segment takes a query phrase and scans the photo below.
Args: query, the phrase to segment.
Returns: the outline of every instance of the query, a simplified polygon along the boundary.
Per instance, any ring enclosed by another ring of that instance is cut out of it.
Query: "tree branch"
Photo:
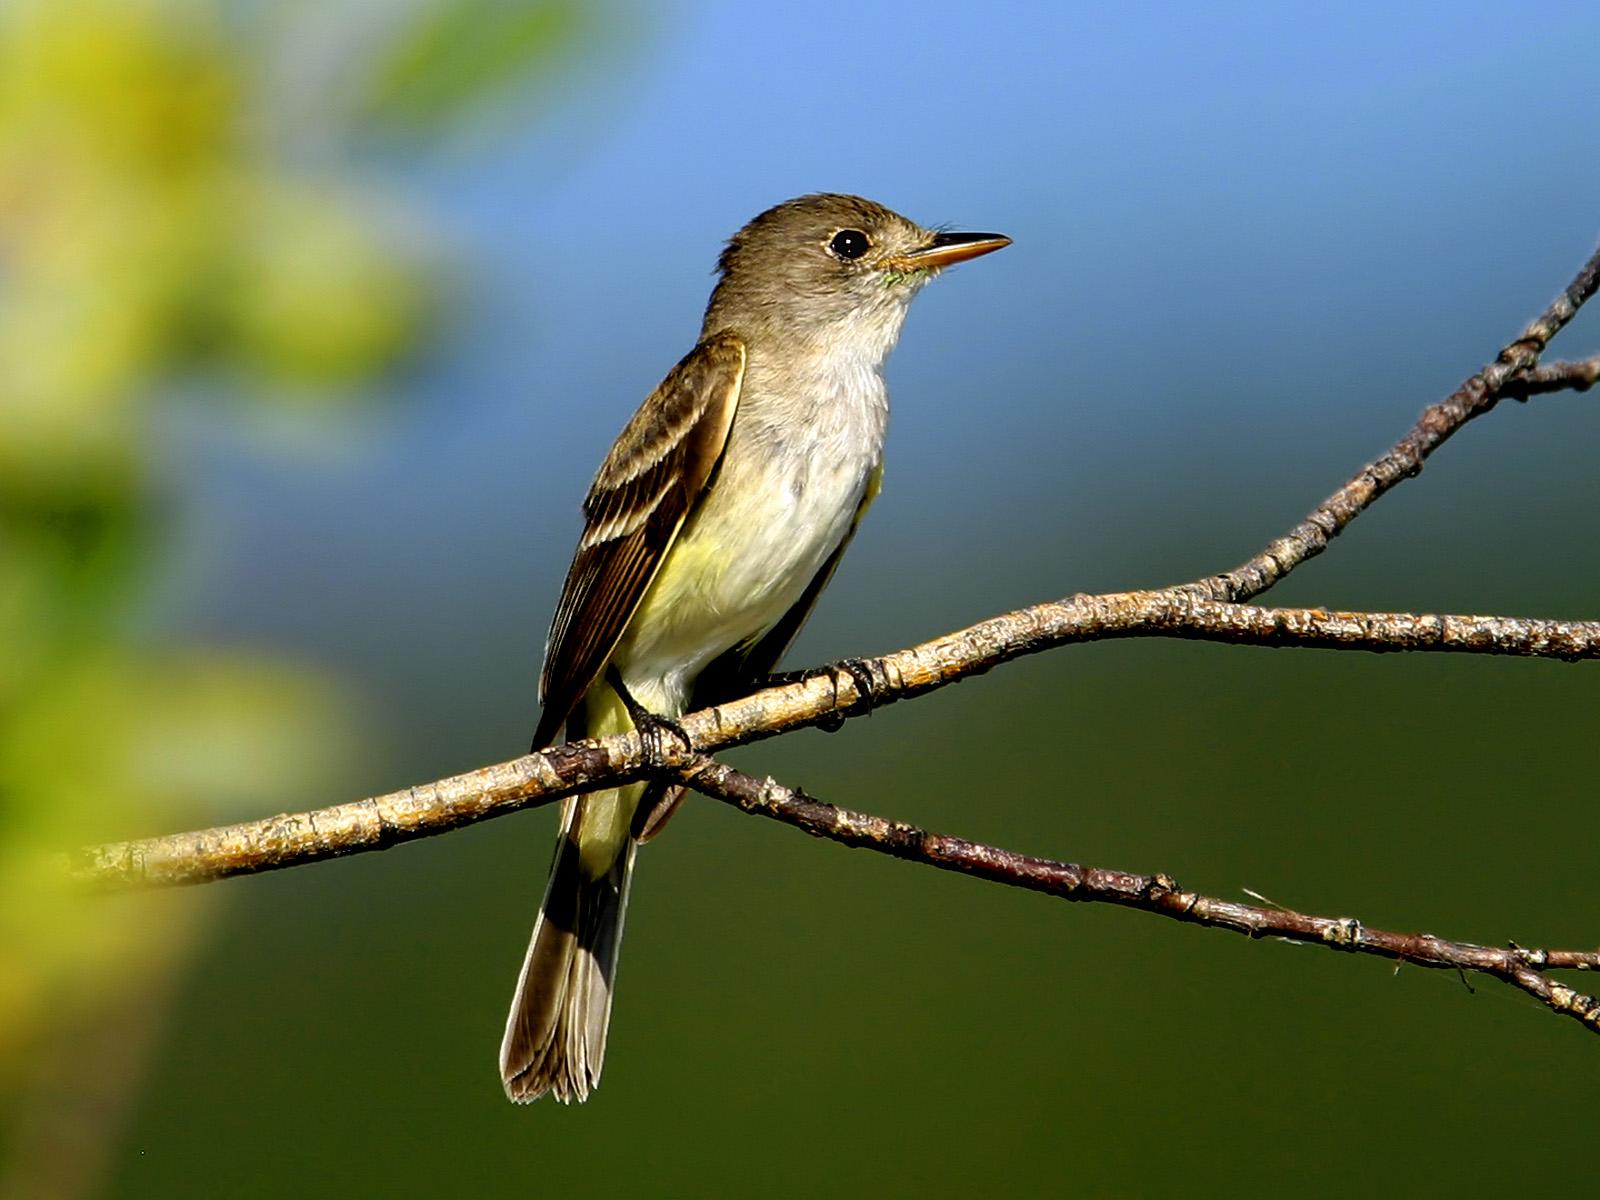
[[[1427,457],[1465,424],[1492,409],[1513,377],[1534,371],[1546,346],[1600,286],[1600,253],[1591,256],[1561,295],[1488,365],[1468,379],[1446,399],[1426,409],[1411,430],[1385,454],[1367,466],[1312,511],[1300,524],[1235,569],[1186,586],[1186,590],[1228,602],[1248,600],[1270,588],[1303,562],[1319,553],[1358,516],[1395,485],[1419,473]]]
[[[871,689],[842,667],[683,717],[679,723],[698,751],[718,750],[849,717],[958,682],[1016,658],[1070,643],[1130,637],[1169,637],[1243,644],[1376,651],[1424,651],[1538,657],[1569,661],[1600,658],[1600,622],[1569,622],[1503,617],[1328,612],[1324,610],[1262,608],[1206,600],[1181,590],[1165,590],[1075,597],[1005,614],[911,648],[858,664]],[[71,853],[66,870],[80,882],[105,887],[193,884],[377,850],[592,790],[679,768],[691,751],[671,744],[652,748],[630,733],[572,743],[423,785],[324,809],[199,831],[84,848]]]
[[[66,869],[76,880],[103,887],[194,883],[378,849],[608,785],[650,777],[675,778],[715,797],[836,840],[1070,899],[1108,902],[1255,936],[1290,937],[1427,966],[1490,974],[1600,1032],[1600,1003],[1546,977],[1547,969],[1600,969],[1600,952],[1497,949],[1368,929],[1354,919],[1317,917],[1186,893],[1165,875],[1139,876],[1018,855],[818,803],[769,781],[761,784],[708,758],[702,753],[840,719],[933,690],[1016,658],[1068,643],[1123,637],[1176,637],[1258,645],[1497,654],[1572,660],[1600,657],[1600,623],[1505,617],[1351,613],[1245,605],[1314,555],[1390,488],[1421,470],[1424,460],[1457,430],[1508,395],[1521,398],[1556,390],[1585,390],[1600,378],[1600,358],[1539,367],[1544,347],[1600,285],[1600,255],[1595,254],[1563,294],[1492,362],[1443,401],[1428,408],[1406,436],[1312,511],[1304,521],[1232,571],[1159,590],[1075,597],[1022,609],[880,658],[839,666],[681,719],[689,745],[655,744],[632,733],[575,743],[417,787],[340,806],[203,831],[81,849],[67,856]]]
[[[1539,365],[1512,377],[1501,389],[1502,396],[1523,400],[1535,395],[1564,390],[1583,392],[1588,390],[1600,381],[1600,355],[1583,360]]]
[[[1486,974],[1532,995],[1547,1007],[1600,1034],[1600,1000],[1547,977],[1550,969],[1600,970],[1600,952],[1528,949],[1513,945],[1503,949],[1447,940],[1428,934],[1398,933],[1372,928],[1355,918],[1314,916],[1279,907],[1251,905],[1185,891],[1169,876],[1136,874],[1038,858],[930,832],[919,827],[833,806],[771,780],[759,780],[705,756],[694,756],[678,771],[677,778],[693,789],[744,811],[796,827],[817,837],[950,871],[1071,901],[1107,903],[1160,915],[1177,921],[1240,933],[1252,938],[1284,938],[1351,953],[1372,955],[1431,969],[1447,969]]]

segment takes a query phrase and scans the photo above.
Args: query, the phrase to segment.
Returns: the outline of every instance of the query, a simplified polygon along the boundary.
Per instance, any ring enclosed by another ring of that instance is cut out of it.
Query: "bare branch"
[[[816,836],[910,861],[1072,901],[1107,903],[1257,938],[1276,937],[1409,963],[1420,967],[1474,972],[1492,976],[1537,998],[1542,1004],[1600,1034],[1600,1000],[1551,979],[1543,972],[1556,967],[1586,970],[1600,969],[1600,951],[1555,951],[1510,947],[1502,949],[1452,941],[1427,934],[1398,933],[1372,928],[1352,917],[1313,916],[1287,909],[1245,904],[1185,891],[1167,874],[1143,875],[1038,858],[934,833],[912,825],[839,808],[767,779],[761,781],[705,756],[697,756],[679,771],[678,778],[693,789],[745,811],[788,824]]]
[[[1245,601],[1269,589],[1303,562],[1319,553],[1358,516],[1398,483],[1419,473],[1427,457],[1465,424],[1493,408],[1512,377],[1533,371],[1548,343],[1574,316],[1600,285],[1600,254],[1598,250],[1584,265],[1563,293],[1488,365],[1465,381],[1452,395],[1425,410],[1414,427],[1386,453],[1368,465],[1313,510],[1300,524],[1235,569],[1185,586],[1185,590],[1219,600]]]
[[[1069,604],[1090,606],[1097,614],[1082,635],[1061,640],[1084,641],[1128,637],[1161,637],[1278,647],[1297,646],[1377,652],[1426,651],[1577,660],[1600,658],[1600,622],[1562,621],[1511,617],[1329,611],[1321,609],[1283,609],[1207,601],[1179,591],[1162,591],[1076,598]]]
[[[108,888],[193,884],[289,867],[388,847],[528,807],[536,807],[596,786],[642,778],[646,773],[644,750],[636,734],[570,744],[404,790],[322,809],[197,831],[82,848],[67,855],[66,870],[77,882]]]
[[[1170,637],[1267,646],[1300,646],[1350,650],[1451,652],[1577,660],[1600,658],[1600,622],[1569,622],[1485,616],[1351,613],[1227,604],[1172,590],[1073,597],[1006,614],[902,651],[857,664],[860,676],[842,667],[685,717],[679,722],[697,750],[713,751],[852,716],[956,682],[1014,659],[1070,643],[1129,637]],[[634,733],[575,743],[408,789],[333,807],[207,830],[79,849],[70,856],[68,870],[77,880],[106,888],[199,883],[381,849],[683,764],[686,748],[645,746]]]
[[[1532,396],[1564,390],[1583,392],[1588,390],[1600,381],[1600,355],[1582,360],[1540,365],[1514,376],[1501,389],[1501,396],[1524,400]]]

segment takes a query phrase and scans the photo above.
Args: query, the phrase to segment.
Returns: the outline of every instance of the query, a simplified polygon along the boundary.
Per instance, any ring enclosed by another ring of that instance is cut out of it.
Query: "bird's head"
[[[756,217],[730,239],[717,264],[721,276],[707,310],[706,333],[727,327],[749,334],[775,333],[790,339],[834,341],[840,338],[859,339],[864,346],[881,344],[885,353],[898,334],[912,296],[944,267],[1000,249],[1011,242],[1005,235],[927,229],[872,201],[852,195],[824,193],[805,196],[779,204]]]

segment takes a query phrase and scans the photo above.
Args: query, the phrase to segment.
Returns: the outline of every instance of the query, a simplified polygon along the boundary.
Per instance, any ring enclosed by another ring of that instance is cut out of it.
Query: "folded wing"
[[[726,331],[703,340],[668,375],[629,421],[604,461],[584,502],[585,528],[559,600],[547,643],[540,690],[544,710],[532,743],[535,751],[553,742],[603,668],[661,566],[683,524],[699,500],[723,452],[739,398],[745,362],[743,341]]]

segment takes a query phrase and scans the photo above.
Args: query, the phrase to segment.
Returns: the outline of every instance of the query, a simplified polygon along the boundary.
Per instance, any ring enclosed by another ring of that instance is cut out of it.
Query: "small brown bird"
[[[585,525],[547,640],[541,683],[542,714],[532,746],[632,730],[637,707],[664,718],[743,695],[768,677],[806,620],[879,486],[888,407],[882,371],[914,294],[942,268],[1007,246],[1004,235],[930,231],[869,200],[843,194],[816,194],[782,203],[750,221],[725,247],[698,343],[635,412],[602,464],[583,505]],[[523,1103],[549,1092],[562,1102],[585,1100],[601,1074],[624,914],[637,845],[657,833],[681,797],[682,789],[639,783],[566,800],[553,867],[506,1026],[499,1062],[508,1097]]]

